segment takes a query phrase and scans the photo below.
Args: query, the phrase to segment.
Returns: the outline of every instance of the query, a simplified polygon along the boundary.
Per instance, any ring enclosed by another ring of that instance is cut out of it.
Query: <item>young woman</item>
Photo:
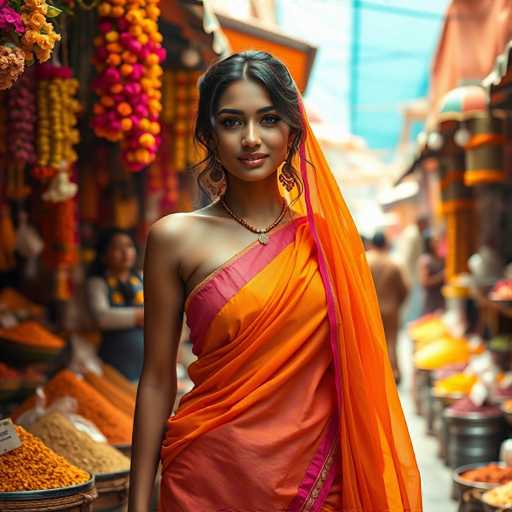
[[[208,207],[192,213],[164,217],[151,228],[145,260],[146,317],[144,370],[139,385],[135,424],[129,512],[147,512],[157,463],[161,456],[162,476],[160,506],[162,511],[314,511],[421,511],[419,476],[388,360],[377,302],[361,241],[306,119],[299,94],[285,66],[265,52],[243,52],[213,65],[202,78],[195,139],[207,150],[205,173],[221,196]],[[197,361],[188,369],[195,388],[184,396],[174,417],[168,418],[176,389],[175,362],[183,312],[186,311]]]
[[[88,297],[91,311],[102,333],[102,339],[98,354],[102,360],[116,368],[130,380],[137,381],[142,369],[144,346],[143,330],[144,316],[144,301],[142,277],[134,268],[136,261],[136,248],[132,237],[128,232],[118,229],[111,229],[103,232],[98,243],[96,260],[91,271],[91,276],[88,281]]]

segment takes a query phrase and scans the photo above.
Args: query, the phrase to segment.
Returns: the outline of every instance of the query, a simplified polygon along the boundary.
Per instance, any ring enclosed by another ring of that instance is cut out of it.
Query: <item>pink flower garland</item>
[[[33,69],[27,69],[24,74],[7,93],[7,133],[11,134],[8,140],[8,152],[10,161],[16,163],[19,167],[23,167],[27,164],[34,164],[36,159],[35,144],[36,108],[35,83]]]
[[[166,57],[165,49],[161,45],[162,37],[158,30],[156,21],[160,12],[157,6],[158,0],[129,0],[123,6],[116,3],[102,2],[98,8],[100,19],[99,27],[100,35],[95,41],[96,48],[95,63],[98,73],[94,88],[99,98],[94,107],[93,128],[98,136],[114,142],[121,141],[122,157],[128,168],[133,171],[139,171],[154,161],[160,142],[160,131],[159,116],[161,109],[161,83],[162,69],[160,65]]]
[[[7,0],[0,0],[0,30],[7,31],[14,31],[19,34],[23,34],[25,32],[25,28],[20,14],[8,5]]]

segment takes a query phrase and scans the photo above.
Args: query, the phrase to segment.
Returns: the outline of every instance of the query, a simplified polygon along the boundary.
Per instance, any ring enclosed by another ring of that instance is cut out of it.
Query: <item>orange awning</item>
[[[229,42],[232,52],[237,52],[251,49],[267,51],[285,63],[301,91],[305,92],[316,53],[316,48],[303,41],[288,36],[260,24],[256,20],[244,21],[232,18],[222,14],[216,13],[223,31]]]

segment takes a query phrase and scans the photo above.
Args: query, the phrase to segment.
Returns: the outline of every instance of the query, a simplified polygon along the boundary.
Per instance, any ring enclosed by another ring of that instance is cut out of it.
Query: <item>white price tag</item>
[[[0,455],[2,455],[21,446],[21,442],[16,432],[15,427],[10,418],[0,420]]]

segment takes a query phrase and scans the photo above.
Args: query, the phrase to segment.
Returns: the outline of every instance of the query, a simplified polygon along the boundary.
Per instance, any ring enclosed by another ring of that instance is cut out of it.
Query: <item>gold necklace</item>
[[[287,211],[287,204],[284,199],[282,209],[278,217],[266,228],[260,229],[255,227],[250,224],[244,219],[236,215],[225,202],[223,196],[220,200],[221,204],[228,214],[236,221],[247,229],[254,233],[258,234],[258,242],[263,245],[267,245],[269,240],[267,233],[269,232],[281,222],[285,215]]]

